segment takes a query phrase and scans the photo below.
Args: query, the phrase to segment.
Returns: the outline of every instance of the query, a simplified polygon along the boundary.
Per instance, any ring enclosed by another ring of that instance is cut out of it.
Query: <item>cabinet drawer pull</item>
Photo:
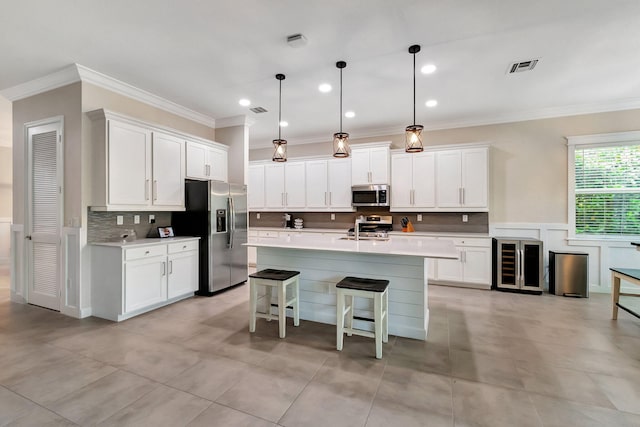
[[[151,251],[145,251],[145,255],[148,255],[150,252]]]
[[[169,274],[172,274],[172,261],[169,261]]]
[[[147,179],[145,181],[145,200],[149,200],[149,187],[150,181],[151,180]]]
[[[183,245],[183,249],[186,249],[187,247],[187,245]]]
[[[162,276],[165,276],[166,274],[166,262],[162,262]]]

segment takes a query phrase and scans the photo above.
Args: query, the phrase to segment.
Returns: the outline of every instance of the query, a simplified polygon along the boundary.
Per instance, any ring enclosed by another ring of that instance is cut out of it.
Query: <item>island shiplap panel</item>
[[[390,280],[389,297],[389,330],[392,335],[421,339],[425,339],[428,325],[427,290],[425,276],[425,259],[420,257],[321,251],[258,247],[257,264],[258,270],[270,268],[300,271],[300,313],[302,319],[332,324],[336,323],[336,303],[335,284],[345,277],[352,276]],[[356,299],[356,316],[373,318],[373,302],[366,299]],[[368,322],[354,321],[356,327],[373,330],[373,324]]]

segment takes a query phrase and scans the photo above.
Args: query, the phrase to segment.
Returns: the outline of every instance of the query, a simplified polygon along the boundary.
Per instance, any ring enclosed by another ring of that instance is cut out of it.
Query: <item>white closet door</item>
[[[29,303],[56,310],[60,310],[60,251],[61,205],[62,191],[59,167],[60,160],[61,130],[61,121],[56,123],[28,128],[29,160],[29,197],[29,232],[27,238],[32,241],[27,245],[29,249],[28,260],[29,278],[27,299]]]

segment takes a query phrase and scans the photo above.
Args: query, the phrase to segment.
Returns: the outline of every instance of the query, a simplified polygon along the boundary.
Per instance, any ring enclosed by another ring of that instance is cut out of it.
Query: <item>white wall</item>
[[[8,270],[10,251],[10,228],[12,213],[12,106],[11,102],[0,96],[0,275],[7,274]],[[0,283],[6,283],[6,281],[0,281]]]

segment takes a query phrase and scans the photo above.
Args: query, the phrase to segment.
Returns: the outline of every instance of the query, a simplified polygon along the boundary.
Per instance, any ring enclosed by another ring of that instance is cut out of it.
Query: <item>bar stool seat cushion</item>
[[[283,270],[271,269],[266,269],[249,275],[249,277],[259,279],[263,279],[280,281],[284,281],[296,276],[300,274],[300,272],[296,271]]]
[[[336,284],[336,288],[341,288],[374,292],[384,292],[387,288],[389,284],[389,280],[381,280],[365,278],[351,277],[346,277]]]

